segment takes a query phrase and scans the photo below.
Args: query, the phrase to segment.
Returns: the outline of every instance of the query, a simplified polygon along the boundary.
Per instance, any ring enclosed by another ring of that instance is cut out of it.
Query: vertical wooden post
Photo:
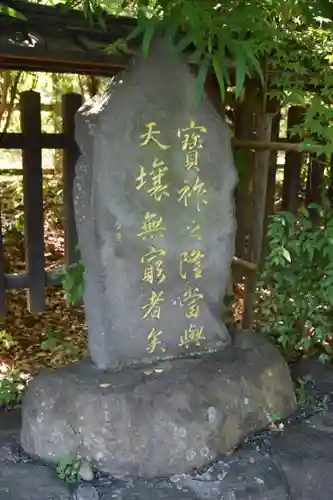
[[[6,312],[5,300],[6,296],[5,269],[4,255],[3,246],[2,232],[1,211],[0,214],[0,316],[4,316]]]
[[[326,161],[325,155],[311,154],[308,169],[307,181],[306,190],[306,205],[309,205],[311,203],[315,203],[321,205],[323,200],[324,190],[324,169]]]
[[[261,259],[262,246],[265,214],[267,185],[268,175],[270,163],[270,151],[257,151],[255,154],[255,160],[253,182],[252,230],[251,230],[249,250],[249,260],[255,264],[259,264]],[[256,278],[255,274],[251,273],[248,277],[246,284],[246,289],[244,303],[244,312],[242,324],[243,328],[249,329],[253,327],[254,307],[254,297]],[[271,141],[272,121],[275,115],[267,112],[260,121],[257,133],[258,140],[265,142]]]
[[[268,175],[267,185],[266,202],[264,226],[263,235],[264,233],[263,242],[262,257],[264,258],[268,251],[268,247],[266,235],[267,233],[269,216],[275,212],[275,203],[276,181],[277,164],[278,152],[273,150],[270,154],[270,161]],[[268,112],[272,112],[274,115],[272,122],[272,129],[271,140],[277,142],[279,137],[281,113],[280,112],[280,103],[276,100],[268,100],[267,107]]]
[[[73,185],[75,173],[75,165],[79,157],[79,149],[75,140],[75,115],[82,103],[82,95],[74,93],[69,93],[62,96],[62,111],[63,131],[66,143],[63,154],[63,185],[64,207],[65,249],[65,264],[67,266],[78,260],[76,251],[77,241],[77,234],[75,220],[73,198]]]
[[[21,117],[21,127],[22,131],[24,148],[22,152],[24,197],[24,220],[26,269],[28,276],[28,306],[31,313],[38,313],[44,311],[45,301],[45,287],[46,281],[44,251],[44,221],[43,198],[42,160],[41,139],[41,108],[40,95],[32,90],[22,93],[20,101]]]
[[[235,245],[236,256],[245,259],[249,259],[247,248],[247,238],[250,230],[252,214],[251,213],[252,205],[251,207],[252,182],[254,166],[254,152],[250,150],[238,150],[235,154],[236,161],[240,151],[241,151],[241,162],[237,166],[238,168],[239,182],[236,189],[236,209],[237,229]],[[249,80],[246,85],[245,95],[243,101],[238,104],[235,111],[235,136],[239,139],[256,140],[256,115],[258,111],[261,83],[257,81]]]
[[[299,152],[287,152],[286,154],[284,172],[284,176],[282,192],[282,209],[296,213],[299,207],[299,196],[301,184],[301,170],[303,159],[303,154]],[[294,106],[289,109],[287,123],[288,132],[287,133],[288,141],[293,142],[300,142],[300,136],[291,136],[289,131],[292,127],[301,123],[303,118],[304,110],[302,107]]]

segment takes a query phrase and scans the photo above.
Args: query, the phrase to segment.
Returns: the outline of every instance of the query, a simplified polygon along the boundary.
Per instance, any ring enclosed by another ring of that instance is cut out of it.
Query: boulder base
[[[220,353],[207,354],[195,359],[181,359],[160,362],[149,366],[125,369],[118,372],[105,372],[98,370],[92,362],[86,360],[55,370],[44,370],[30,383],[24,400],[21,436],[21,444],[25,452],[49,462],[55,462],[64,456],[80,456],[92,461],[100,470],[118,477],[129,475],[147,478],[183,473],[207,464],[219,454],[229,451],[246,435],[267,425],[271,415],[279,413],[283,418],[295,410],[295,399],[289,369],[275,347],[255,333],[241,331],[235,335],[235,343]]]

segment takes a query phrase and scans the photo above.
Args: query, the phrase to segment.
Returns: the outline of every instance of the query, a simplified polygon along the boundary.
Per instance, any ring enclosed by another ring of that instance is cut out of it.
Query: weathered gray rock
[[[2,462],[0,465],[0,496],[1,500],[70,500],[71,495],[67,485],[58,479],[53,471],[47,467],[42,465],[37,465],[29,463],[8,463]]]
[[[74,197],[79,244],[86,272],[84,301],[89,335],[89,350],[92,358],[99,368],[116,368],[142,362],[224,348],[230,343],[230,336],[220,318],[220,309],[234,248],[235,226],[233,192],[237,178],[232,155],[229,129],[205,95],[199,106],[195,102],[195,80],[183,62],[161,43],[156,42],[147,60],[139,55],[126,71],[118,76],[105,93],[82,107],[77,118],[76,135],[81,154],[76,170]]]
[[[221,459],[215,463],[203,473],[199,473],[192,475],[179,475],[171,478],[173,482],[179,486],[192,492],[198,500],[229,500],[233,499],[242,500],[284,500],[289,498],[289,487],[282,472],[269,457],[254,451],[244,451],[231,457]]]
[[[72,495],[72,499],[70,500],[100,500],[100,496],[98,491],[93,485],[87,484],[79,484],[75,489]]]
[[[94,476],[94,474],[91,465],[86,460],[82,460],[81,465],[80,463],[79,476],[80,478],[85,481],[90,482],[93,480]]]
[[[191,493],[185,490],[178,490],[171,482],[164,480],[166,481],[151,482],[135,481],[132,486],[126,485],[122,485],[112,488],[101,488],[102,494],[102,500],[197,500]]]
[[[270,415],[278,412],[283,416],[290,414],[295,408],[293,389],[288,368],[275,347],[256,334],[249,332],[239,332],[235,337],[235,344],[219,353],[202,355],[199,359],[182,359],[157,363],[148,370],[143,367],[133,368],[116,372],[102,372],[89,361],[84,361],[56,370],[45,370],[30,383],[24,400],[21,436],[21,443],[25,451],[44,460],[56,461],[63,456],[81,456],[97,464],[98,468],[117,477],[128,475],[147,477],[164,477],[177,473],[184,473],[206,464],[220,452],[226,452],[236,445],[245,435],[268,424]]]
[[[80,500],[94,500],[99,491],[99,500],[207,500],[241,500],[283,500],[285,492],[289,500],[331,500],[333,493],[332,456],[333,442],[333,408],[330,403],[328,412],[318,413],[304,420],[292,418],[292,424],[285,421],[284,432],[274,432],[264,431],[246,439],[234,454],[227,456],[219,456],[217,461],[206,468],[186,475],[178,472],[171,480],[139,480],[133,477],[123,481],[97,475],[93,484],[81,484],[74,490],[81,495]],[[23,454],[13,453],[17,446],[20,424],[20,412],[0,412],[0,500],[60,500],[67,499],[67,486],[56,478],[54,471],[31,463],[23,463],[28,459]],[[315,387],[324,388],[322,395],[333,394],[333,374],[330,366],[324,367],[315,363],[307,363],[303,376],[310,375],[315,383]],[[300,369],[305,367],[302,362],[295,372],[300,377]],[[254,346],[252,338],[247,347]],[[50,485],[54,485],[53,491]]]
[[[306,500],[331,500],[333,493],[333,433],[325,425],[325,430],[318,430],[316,427],[312,428],[310,423],[301,425],[297,424],[288,427],[286,432],[282,433],[274,442],[271,453],[274,461],[284,473],[290,488],[292,498]],[[321,424],[318,428],[322,429]]]
[[[4,461],[9,462],[16,463],[21,461],[20,450],[20,438],[21,416],[21,412],[16,410],[6,411],[0,409],[0,462]]]

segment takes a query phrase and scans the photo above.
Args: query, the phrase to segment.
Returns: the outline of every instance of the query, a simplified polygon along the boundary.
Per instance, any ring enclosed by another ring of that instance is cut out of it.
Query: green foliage
[[[275,412],[267,414],[267,416],[270,422],[271,421],[276,422],[282,420],[281,414],[278,412]]]
[[[218,81],[223,101],[226,90],[233,92],[236,99],[243,95],[247,77],[261,80],[263,87],[263,102],[269,97],[276,97],[286,106],[295,105],[304,107],[304,122],[299,126],[293,128],[292,132],[299,134],[305,146],[310,146],[329,157],[333,153],[332,100],[333,85],[332,56],[333,51],[332,6],[329,0],[308,1],[276,0],[241,1],[235,0],[219,3],[213,0],[120,0],[61,0],[62,8],[70,7],[82,10],[86,18],[93,24],[97,23],[105,30],[105,14],[135,16],[139,22],[126,39],[115,40],[110,47],[104,47],[108,51],[128,52],[128,42],[140,38],[143,55],[147,56],[154,36],[158,35],[170,41],[177,52],[187,52],[188,60],[197,67],[197,97],[201,97],[207,72],[213,72]],[[2,10],[11,8],[1,2]]]
[[[0,2],[0,14],[7,15],[11,17],[17,18],[22,20],[26,20],[25,16],[24,16],[17,10],[9,6],[4,3]]]
[[[287,212],[282,212],[272,217],[268,232],[268,236],[271,250],[264,262],[258,286],[260,328],[268,337],[273,338],[289,358],[297,355],[317,353],[323,362],[332,355],[332,344],[331,340],[333,320],[332,312],[333,300],[333,211],[329,208],[323,213],[317,205],[312,204],[297,217]]]
[[[272,413],[267,413],[266,416],[269,423],[269,427],[272,429],[280,431],[283,431],[284,429],[284,423],[283,425],[281,414],[278,412],[274,412]]]
[[[26,386],[28,378],[27,375],[18,369],[14,369],[5,364],[6,363],[0,364],[0,407],[11,408],[18,406],[21,401],[23,392]],[[0,352],[9,352],[17,343],[10,333],[3,329],[0,333]]]
[[[73,484],[78,481],[78,476],[81,464],[80,460],[76,458],[74,459],[70,457],[62,457],[56,466],[56,472],[59,478],[67,482],[68,483]]]
[[[304,106],[304,123],[292,131],[299,134],[305,146],[310,146],[329,157],[333,152],[332,108],[333,76],[332,66],[333,56],[332,5],[330,0],[307,1],[277,0],[239,1],[219,2],[212,0],[131,0],[61,0],[65,3],[82,10],[91,23],[98,23],[105,29],[105,13],[136,17],[139,23],[126,40],[119,40],[112,44],[112,51],[115,47],[126,52],[125,43],[140,38],[143,55],[147,56],[154,36],[158,35],[171,41],[176,51],[187,53],[187,59],[197,67],[197,97],[200,98],[208,71],[214,73],[219,83],[222,100],[224,100],[226,91],[233,92],[236,99],[241,97],[246,86],[247,77],[261,80],[263,88],[263,104],[267,97],[276,97],[286,106],[293,105]]]
[[[295,387],[295,394],[298,406],[302,409],[310,404],[310,395],[308,389],[309,378],[300,378],[296,380]]]
[[[52,329],[47,331],[45,340],[42,341],[40,345],[41,350],[46,351],[51,351],[54,364],[58,361],[69,359],[72,362],[81,358],[82,354],[81,350],[74,343],[69,340],[60,338],[56,330]]]
[[[327,395],[327,394],[323,396],[316,399],[315,406],[314,408],[316,413],[321,413],[327,411],[328,411],[329,395]]]
[[[8,330],[0,330],[0,349],[6,351],[10,350],[13,346],[14,347],[17,343],[11,334],[6,331]]]
[[[297,402],[300,409],[305,409],[310,407],[317,413],[327,411],[328,407],[328,395],[320,396],[322,395],[313,395],[309,390],[309,384],[313,384],[313,381],[310,376],[307,376],[303,378],[298,378],[295,383],[295,393]]]
[[[26,389],[27,377],[23,373],[18,370],[11,370],[10,373],[6,373],[0,380],[0,407],[11,408],[15,408],[21,404],[22,397],[25,387]]]
[[[66,299],[69,303],[73,304],[77,304],[82,299],[84,291],[84,266],[80,260],[79,262],[71,264],[70,266],[65,269],[61,269],[56,272],[57,275],[60,276],[65,294]]]
[[[257,20],[259,15],[263,14],[262,10],[256,5],[234,2],[227,7],[212,1],[202,2],[198,0],[184,0],[176,2],[170,2],[162,0],[148,6],[143,2],[137,2],[137,8],[138,26],[128,38],[142,36],[142,49],[144,56],[148,55],[152,39],[155,34],[171,41],[176,51],[183,52],[192,49],[189,61],[198,67],[197,79],[198,89],[198,97],[201,96],[205,80],[209,70],[214,72],[219,83],[222,99],[224,99],[226,85],[230,86],[230,59],[236,60],[235,71],[235,91],[236,97],[241,96],[246,76],[256,75],[263,80],[263,72],[259,61],[260,55],[260,46],[253,41],[258,39],[255,35],[262,30]]]

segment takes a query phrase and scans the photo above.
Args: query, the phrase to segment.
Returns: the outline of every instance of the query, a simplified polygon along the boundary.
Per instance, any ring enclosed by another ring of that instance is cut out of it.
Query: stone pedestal
[[[166,360],[151,365],[124,369],[117,372],[99,371],[92,362],[86,360],[55,370],[44,370],[30,383],[24,400],[21,444],[25,451],[48,462],[57,462],[62,456],[83,457],[92,461],[98,469],[118,477],[129,475],[147,478],[183,473],[207,464],[219,454],[229,451],[246,435],[268,425],[270,416],[279,413],[283,418],[295,410],[295,400],[288,367],[274,346],[255,333],[240,331],[235,335],[235,343],[219,353],[202,355],[198,358]]]

